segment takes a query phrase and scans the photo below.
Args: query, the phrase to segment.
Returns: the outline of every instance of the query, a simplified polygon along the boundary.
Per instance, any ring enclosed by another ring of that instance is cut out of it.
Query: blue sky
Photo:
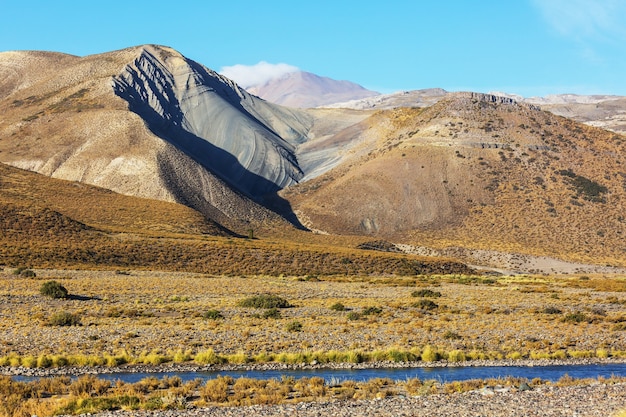
[[[284,64],[336,79],[352,81],[381,92],[439,87],[452,91],[467,90],[483,92],[500,91],[528,96],[564,93],[626,95],[626,0],[410,0],[362,1],[342,0],[303,2],[275,0],[257,1],[229,0],[130,1],[110,0],[104,2],[0,0],[0,50],[49,50],[83,56],[148,43],[167,45],[216,71],[237,65],[252,66],[262,61],[273,64],[265,67],[271,73],[274,64]]]

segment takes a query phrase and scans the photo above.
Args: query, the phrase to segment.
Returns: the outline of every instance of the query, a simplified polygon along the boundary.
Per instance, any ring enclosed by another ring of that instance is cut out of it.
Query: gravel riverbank
[[[244,416],[249,417],[267,417],[271,416],[292,417],[317,417],[322,416],[345,417],[364,417],[368,416],[409,417],[431,416],[446,417],[499,417],[506,416],[547,417],[609,417],[626,408],[626,384],[607,385],[596,383],[591,385],[563,387],[547,386],[528,391],[488,389],[460,394],[441,394],[416,397],[396,397],[373,400],[349,401],[340,401],[321,403],[303,403],[291,405],[236,407],[213,407],[188,410],[113,412],[107,412],[90,415],[94,417],[195,417],[203,416],[222,417]]]

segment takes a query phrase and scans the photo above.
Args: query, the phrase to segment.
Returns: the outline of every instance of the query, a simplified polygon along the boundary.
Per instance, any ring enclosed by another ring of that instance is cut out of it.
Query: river
[[[418,378],[422,380],[435,380],[441,382],[460,381],[464,380],[515,377],[530,379],[539,378],[544,380],[555,381],[567,375],[573,378],[592,378],[618,376],[626,377],[626,363],[558,365],[538,366],[459,366],[437,367],[395,368],[341,369],[296,369],[250,370],[190,371],[146,372],[118,372],[95,374],[100,378],[113,381],[120,380],[128,383],[132,383],[148,377],[155,377],[159,379],[176,376],[180,377],[183,381],[187,381],[199,378],[203,380],[215,378],[219,375],[232,377],[236,379],[242,377],[258,379],[280,379],[284,377],[292,377],[296,379],[315,376],[324,378],[328,382],[332,381],[337,382],[348,380],[359,381],[364,381],[376,378],[389,378],[393,380],[404,380],[412,378]],[[18,380],[30,380],[38,378],[31,376],[14,376]]]

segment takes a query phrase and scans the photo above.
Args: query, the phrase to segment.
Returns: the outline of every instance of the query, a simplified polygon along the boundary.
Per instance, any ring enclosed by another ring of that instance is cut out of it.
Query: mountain
[[[626,198],[626,174],[623,157],[626,152],[626,137],[585,125],[542,111],[539,107],[507,98],[475,93],[449,94],[428,108],[401,108],[379,111],[367,120],[368,127],[361,133],[363,150],[336,168],[312,180],[283,190],[280,194],[288,200],[305,225],[332,234],[364,234],[433,247],[458,246],[582,259],[589,261],[601,259],[624,262],[626,223],[622,208]]]
[[[626,134],[626,97],[620,96],[587,96],[565,95],[557,95],[544,98],[530,98],[525,101],[540,105],[544,110],[585,123],[591,126],[599,127],[619,133]]]
[[[543,110],[579,121],[589,125],[599,127],[619,133],[626,133],[626,97],[606,95],[579,95],[571,94],[549,95],[545,97],[535,97],[525,98],[521,96],[502,92],[494,92],[488,94],[511,98],[519,102],[523,102],[540,106]],[[425,107],[430,106],[447,96],[448,92],[442,89],[433,88],[420,90],[403,91],[361,99],[335,103],[326,107],[367,110],[378,109],[389,109],[401,107]]]
[[[366,99],[371,104],[360,107],[294,109],[270,103],[240,88],[237,84],[168,47],[148,45],[84,57],[48,52],[0,52],[0,159],[2,163],[81,185],[90,184],[129,196],[182,204],[202,214],[210,234],[246,235],[250,229],[272,236],[289,236],[301,242],[304,235],[293,230],[292,225],[320,233],[306,237],[322,245],[332,241],[387,240],[413,246],[499,251],[505,254],[522,253],[595,263],[625,265],[623,238],[626,228],[622,207],[626,198],[625,136],[550,113],[538,105],[498,95],[422,90]],[[84,233],[81,224],[98,229],[98,220],[65,212],[61,198],[43,207],[68,218],[60,221],[76,233]],[[595,104],[571,98],[564,105],[598,106],[619,103],[620,99],[602,99]],[[82,206],[120,203],[92,198]],[[44,219],[62,219],[47,211]],[[111,217],[94,209],[94,217]]]
[[[231,81],[166,47],[147,45],[83,58],[58,53],[40,52],[5,52],[0,54],[0,149],[0,162],[54,177],[96,185],[124,194],[186,204],[228,228],[242,228],[249,222],[281,221],[279,217],[254,200],[298,181],[303,175],[295,160],[295,145],[304,138],[312,119],[304,114],[268,103],[248,94]]]
[[[406,91],[402,91],[360,99],[355,99],[343,102],[336,102],[326,107],[333,108],[344,108],[364,110],[381,109],[390,109],[400,107],[426,107],[434,104],[448,94],[448,91],[438,88]]]
[[[378,95],[379,93],[368,90],[357,84],[347,81],[339,81],[302,71],[286,73],[280,77],[272,79],[261,85],[248,86],[247,91],[270,102],[294,108],[309,108],[325,106],[333,103],[365,98]]]

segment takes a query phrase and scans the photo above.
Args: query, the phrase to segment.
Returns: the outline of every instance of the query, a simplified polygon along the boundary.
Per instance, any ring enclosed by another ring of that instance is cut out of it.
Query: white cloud
[[[231,79],[244,88],[248,88],[255,85],[259,85],[288,73],[299,71],[299,68],[294,66],[283,63],[273,64],[262,61],[254,65],[244,65],[240,64],[222,67],[219,72],[223,75]]]
[[[626,3],[622,0],[532,0],[532,4],[538,9],[546,21],[560,34],[567,37],[571,37],[579,41],[594,40],[611,41],[618,37],[623,39],[626,35],[623,26],[623,22],[626,17]]]

